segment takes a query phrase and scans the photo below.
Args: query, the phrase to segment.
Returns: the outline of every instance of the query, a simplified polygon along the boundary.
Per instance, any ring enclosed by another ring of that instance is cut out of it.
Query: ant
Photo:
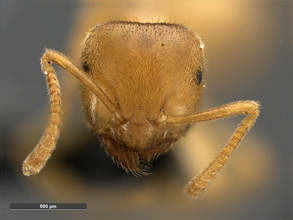
[[[205,66],[204,45],[198,35],[184,26],[178,24],[162,23],[145,23],[122,21],[110,21],[96,26],[90,30],[85,39],[81,56],[82,68],[80,68],[64,55],[54,50],[46,49],[41,59],[41,64],[49,92],[50,114],[49,121],[41,139],[35,148],[27,157],[23,163],[23,174],[27,176],[37,174],[45,165],[55,147],[60,132],[61,120],[61,95],[59,83],[52,65],[54,63],[65,69],[79,80],[82,85],[81,91],[83,107],[90,125],[97,135],[107,153],[117,165],[121,166],[126,172],[130,172],[137,176],[149,174],[150,165],[152,161],[169,150],[173,143],[185,135],[191,124],[239,115],[247,115],[236,129],[227,143],[209,166],[196,176],[186,185],[185,190],[190,197],[196,197],[200,195],[226,163],[244,136],[253,125],[259,114],[259,104],[254,101],[237,101],[203,111],[197,111],[204,85]]]

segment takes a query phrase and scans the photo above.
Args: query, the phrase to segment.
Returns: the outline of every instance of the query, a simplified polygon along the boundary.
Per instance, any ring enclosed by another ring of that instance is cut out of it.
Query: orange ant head
[[[82,90],[83,102],[87,115],[89,123],[100,139],[106,151],[118,165],[122,166],[126,171],[130,171],[136,174],[145,174],[149,165],[152,160],[169,149],[172,143],[178,140],[188,128],[188,124],[168,124],[163,120],[169,115],[186,115],[194,112],[200,100],[203,83],[204,61],[202,42],[194,32],[180,25],[163,23],[110,22],[97,26],[90,31],[84,43],[82,55],[82,62],[83,68],[93,82],[97,84],[113,105],[115,110],[113,111],[90,90],[84,85]]]

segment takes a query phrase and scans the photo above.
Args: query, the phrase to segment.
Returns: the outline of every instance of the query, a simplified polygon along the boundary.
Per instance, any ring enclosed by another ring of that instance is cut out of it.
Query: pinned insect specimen
[[[121,21],[113,21],[97,25],[90,30],[84,42],[81,59],[82,69],[75,64],[62,54],[56,51],[47,49],[41,59],[42,70],[45,76],[49,93],[50,109],[49,121],[45,131],[40,141],[23,163],[23,174],[29,176],[38,173],[45,165],[55,148],[61,123],[61,94],[59,84],[52,65],[54,63],[65,69],[79,80],[82,85],[82,101],[89,124],[96,133],[106,152],[113,160],[127,172],[131,172],[135,175],[148,175],[151,162],[160,155],[168,151],[174,142],[180,139],[186,132],[191,124],[239,115],[247,115],[236,129],[228,142],[208,167],[190,181],[185,188],[188,195],[192,197],[198,196],[209,184],[226,163],[246,133],[253,125],[259,115],[259,104],[254,101],[240,101],[227,104],[214,108],[198,112],[197,108],[200,101],[204,82],[205,68],[204,45],[196,33],[181,25],[165,23],[145,23]]]

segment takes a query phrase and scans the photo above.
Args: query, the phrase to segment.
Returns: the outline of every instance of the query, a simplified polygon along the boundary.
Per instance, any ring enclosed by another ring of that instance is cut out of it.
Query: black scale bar
[[[11,203],[10,206],[10,210],[51,210],[87,210],[87,204],[85,203]]]

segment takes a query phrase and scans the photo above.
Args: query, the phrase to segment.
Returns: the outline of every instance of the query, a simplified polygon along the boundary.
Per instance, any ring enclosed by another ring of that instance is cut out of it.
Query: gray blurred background
[[[279,219],[286,220],[293,219],[293,208],[292,111],[292,94],[293,72],[292,63],[293,27],[293,1],[102,1],[2,1],[0,3],[0,173],[0,219],[174,219]],[[186,139],[175,146],[171,151],[154,162],[153,174],[146,177],[136,178],[117,168],[105,154],[94,134],[87,128],[79,102],[78,83],[62,70],[55,68],[62,86],[64,115],[62,131],[57,149],[43,171],[36,176],[28,178],[22,175],[21,168],[22,162],[38,141],[44,130],[48,116],[48,101],[45,81],[40,69],[40,59],[45,47],[57,50],[64,53],[79,65],[78,59],[81,49],[81,43],[86,35],[86,31],[98,23],[111,20],[118,20],[174,22],[186,25],[201,36],[206,46],[207,70],[206,83],[201,110],[229,102],[245,99],[259,100],[262,106],[259,119],[225,169],[200,200],[191,200],[185,197],[182,190],[187,181],[210,161],[221,148],[241,118],[220,121],[194,126]],[[53,211],[49,212],[9,211],[9,204],[19,202],[60,202],[87,203],[88,211]],[[197,160],[189,159],[189,155],[197,155]]]

